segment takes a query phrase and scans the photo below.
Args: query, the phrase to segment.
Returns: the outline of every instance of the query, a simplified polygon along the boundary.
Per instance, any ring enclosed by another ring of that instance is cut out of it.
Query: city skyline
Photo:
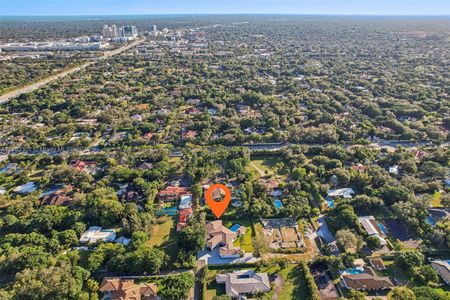
[[[151,2],[143,0],[118,1],[114,0],[99,0],[95,1],[79,0],[74,1],[64,0],[40,0],[36,1],[24,0],[3,0],[0,5],[0,16],[39,16],[116,15],[135,15],[154,14],[158,15],[171,14],[300,14],[323,15],[449,15],[450,9],[450,2],[443,0],[433,0],[425,2],[418,0],[380,0],[376,1],[370,0],[346,0],[342,1],[324,0],[280,0],[276,1],[270,0],[248,0],[244,1],[232,0],[227,1],[207,0],[184,1],[178,0],[156,0]]]

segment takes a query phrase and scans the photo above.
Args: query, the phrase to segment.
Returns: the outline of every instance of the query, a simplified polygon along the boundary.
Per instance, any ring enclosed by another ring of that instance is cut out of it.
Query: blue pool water
[[[334,200],[330,199],[332,198],[327,198],[326,200],[329,208],[334,208],[335,206]]]
[[[385,227],[382,223],[378,222],[377,224],[380,229],[383,233],[383,234],[387,235],[387,231]]]
[[[361,274],[365,273],[364,270],[356,268],[349,268],[351,269],[347,269],[343,272],[353,275]]]
[[[230,229],[231,231],[235,232],[242,226],[239,224],[234,224]]]
[[[434,227],[435,226],[437,222],[436,221],[433,217],[429,216],[428,218],[427,216],[426,222],[430,224],[430,225]]]
[[[177,215],[178,211],[177,208],[173,207],[166,207],[161,210],[156,211],[155,215],[156,214],[158,216],[162,216],[166,215],[169,216],[173,216]]]
[[[283,205],[281,201],[282,200],[276,199],[275,198],[274,203],[275,207],[278,209],[280,209]]]

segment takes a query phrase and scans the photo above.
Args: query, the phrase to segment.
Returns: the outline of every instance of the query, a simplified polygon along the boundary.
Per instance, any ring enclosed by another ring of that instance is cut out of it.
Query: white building
[[[394,166],[389,167],[389,173],[394,175],[398,175],[399,171],[398,169],[398,165],[394,165]]]
[[[27,182],[26,184],[18,186],[12,190],[16,193],[23,194],[28,194],[36,190],[37,188],[34,182]]]
[[[30,43],[10,43],[4,44],[0,46],[3,50],[8,51],[42,51],[65,50],[82,50],[87,51],[94,50],[101,50],[109,45],[108,43],[96,42],[92,43],[76,42],[32,42]]]
[[[364,216],[362,217],[358,217],[359,220],[361,224],[368,234],[370,236],[376,236],[380,241],[381,246],[383,246],[387,244],[386,240],[384,239],[385,235],[385,234],[381,229],[376,220],[375,217],[371,216]]]
[[[124,26],[119,28],[118,35],[119,37],[128,38],[135,38],[138,36],[138,32],[136,26]]]
[[[351,188],[340,188],[342,189],[330,190],[328,192],[328,197],[337,197],[348,198],[352,198],[352,195],[355,193],[353,189]]]
[[[116,25],[109,26],[105,24],[103,27],[102,32],[102,36],[105,37],[110,38],[119,36],[118,35],[118,31]]]
[[[102,229],[102,227],[96,226],[92,226],[82,234],[80,238],[80,243],[96,243],[100,241],[108,242],[112,242],[116,239],[116,234],[114,230],[112,229]]]

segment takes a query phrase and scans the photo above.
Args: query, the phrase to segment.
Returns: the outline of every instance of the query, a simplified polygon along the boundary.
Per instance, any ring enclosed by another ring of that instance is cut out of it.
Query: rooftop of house
[[[27,182],[26,184],[18,186],[13,190],[15,193],[26,194],[30,193],[38,189],[35,183],[33,182]]]
[[[376,258],[370,258],[369,261],[372,267],[376,269],[377,270],[381,270],[386,269],[386,267],[382,258],[380,257]]]
[[[386,240],[385,239],[385,234],[380,228],[374,216],[365,216],[364,217],[360,217],[358,218],[361,224],[368,234],[370,236],[376,236],[380,240],[380,244],[383,246],[387,244]]]
[[[94,161],[88,161],[74,160],[70,162],[70,165],[78,171],[82,171],[88,166],[95,166],[96,164],[96,162]]]
[[[160,190],[159,193],[159,197],[178,197],[188,192],[188,189],[184,187],[174,186],[169,186],[163,190]]]
[[[216,282],[220,284],[225,284],[225,290],[227,295],[233,298],[236,298],[248,294],[256,294],[270,291],[271,287],[267,273],[257,273],[252,270],[240,270],[229,273],[221,274],[216,275]]]
[[[446,259],[448,260],[435,260],[431,262],[432,267],[438,272],[441,277],[447,284],[448,285],[450,285],[450,260]]]
[[[57,190],[49,194],[44,196],[41,202],[41,204],[54,205],[61,205],[65,206],[66,205],[70,205],[73,200],[73,198],[67,194],[72,191],[73,187],[74,186],[68,185],[67,187],[60,189]]]
[[[151,170],[153,169],[153,165],[152,163],[144,162],[145,163],[141,163],[138,167],[138,169],[145,171]]]
[[[92,226],[82,234],[80,238],[80,243],[95,243],[99,241],[106,241],[111,242],[115,240],[116,234],[114,230],[110,229],[102,229],[102,227],[96,226]]]
[[[352,194],[354,194],[355,193],[353,189],[351,188],[340,188],[342,189],[329,190],[328,192],[328,196],[331,197],[339,197],[348,198],[352,198]]]
[[[124,279],[116,277],[105,277],[102,282],[98,290],[103,293],[108,294],[108,298],[112,300],[138,300],[142,297],[145,299],[157,299],[157,286],[152,283],[144,283],[136,284],[133,279]]]
[[[382,277],[378,276],[373,273],[372,274],[368,273],[364,273],[360,274],[341,274],[341,282],[345,287],[349,289],[364,290],[379,290],[390,289],[394,287],[393,283],[389,277]]]
[[[218,245],[222,243],[224,245],[231,243],[235,239],[237,235],[229,229],[222,225],[222,220],[213,221],[207,222],[205,226],[207,238],[207,248],[214,249]]]

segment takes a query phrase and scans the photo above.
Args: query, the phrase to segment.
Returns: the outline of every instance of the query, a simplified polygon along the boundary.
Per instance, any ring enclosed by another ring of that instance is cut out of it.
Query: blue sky
[[[0,15],[86,15],[167,14],[214,14],[259,13],[268,14],[272,13],[281,14],[336,14],[359,15],[450,15],[450,0],[0,0]]]

